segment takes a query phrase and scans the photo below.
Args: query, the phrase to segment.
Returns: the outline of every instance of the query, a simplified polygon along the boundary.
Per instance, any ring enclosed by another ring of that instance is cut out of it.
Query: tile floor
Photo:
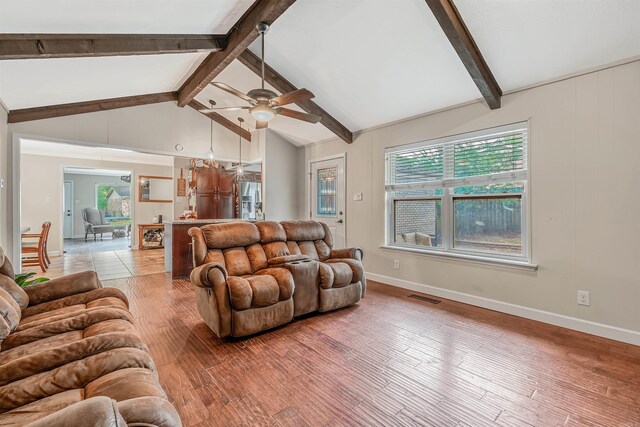
[[[64,239],[64,249],[67,254],[93,253],[100,252],[119,251],[128,250],[131,245],[131,238],[129,237],[116,238],[106,237],[102,240],[99,237],[95,242],[90,235],[88,239],[86,242],[83,238],[77,239]]]
[[[42,273],[38,267],[26,267],[23,271],[34,271],[38,273],[37,277],[55,278],[87,270],[95,270],[101,280],[106,280],[126,278],[164,272],[164,249],[157,249],[140,251],[128,249],[104,252],[76,253],[68,253],[63,256],[50,258],[52,262],[46,273]]]

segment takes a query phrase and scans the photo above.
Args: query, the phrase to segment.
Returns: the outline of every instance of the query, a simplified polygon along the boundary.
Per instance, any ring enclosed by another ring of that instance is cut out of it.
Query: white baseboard
[[[386,276],[367,272],[367,278],[374,281],[410,290],[440,297],[504,313],[542,322],[594,335],[640,346],[640,332],[593,322],[559,314],[537,309],[468,294]]]

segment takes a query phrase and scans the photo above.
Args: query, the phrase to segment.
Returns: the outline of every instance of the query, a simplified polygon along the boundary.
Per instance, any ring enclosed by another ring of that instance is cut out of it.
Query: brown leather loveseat
[[[356,303],[363,297],[366,285],[363,268],[361,263],[362,251],[356,248],[341,250],[332,250],[331,235],[324,224],[310,221],[277,222],[261,221],[256,223],[238,222],[206,225],[200,228],[195,227],[188,230],[192,238],[195,269],[191,272],[191,280],[195,287],[197,307],[206,324],[219,337],[250,335],[288,323],[295,317],[316,311],[328,311]]]
[[[134,325],[125,294],[114,288],[103,288],[94,272],[83,272],[22,288],[15,283],[13,267],[0,247],[0,426],[126,425],[181,426],[180,418],[158,383],[155,366]]]

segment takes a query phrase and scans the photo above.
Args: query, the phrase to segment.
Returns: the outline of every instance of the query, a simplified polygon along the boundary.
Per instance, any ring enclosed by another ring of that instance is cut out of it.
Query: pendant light
[[[214,160],[215,154],[213,148],[213,120],[211,117],[210,130],[210,149],[208,153],[209,162],[210,162],[209,166],[214,168]],[[211,100],[210,99],[211,108],[212,108],[216,105],[215,101]]]
[[[244,176],[244,169],[242,163],[242,137],[239,133],[239,162],[236,171],[237,177],[240,178]],[[242,123],[244,122],[244,118],[238,117],[239,124],[241,131],[242,129]]]

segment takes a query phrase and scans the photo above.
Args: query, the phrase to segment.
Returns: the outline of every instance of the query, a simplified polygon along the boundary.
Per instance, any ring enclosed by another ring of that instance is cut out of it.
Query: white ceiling
[[[91,168],[65,167],[63,172],[66,174],[89,175],[117,176],[123,176],[130,175],[131,171],[107,169]]]
[[[521,0],[515,1],[493,0],[455,0],[458,9],[503,91],[509,91],[592,69],[640,55],[640,0]]]
[[[157,155],[137,152],[126,150],[101,147],[82,146],[80,145],[29,139],[21,139],[21,154],[39,155],[60,157],[129,163],[172,166],[174,165],[174,158],[170,156]]]
[[[305,87],[315,93],[317,103],[353,131],[393,122],[481,98],[478,90],[423,0],[298,0],[276,22],[267,37],[267,62],[297,87]],[[640,0],[454,0],[502,89],[507,92],[640,56]],[[29,33],[225,33],[251,4],[251,0],[0,0],[0,32]],[[176,90],[201,61],[205,54],[174,54],[157,56],[0,61],[0,99],[11,109]],[[269,126],[294,143],[305,144],[334,137],[326,128],[278,116]],[[259,78],[235,60],[217,79],[246,92],[259,86]],[[221,106],[244,105],[243,101],[209,86],[197,99],[205,105],[212,98]],[[221,113],[235,122],[239,112]],[[253,43],[250,49],[259,55],[259,43]]]
[[[163,92],[176,91],[207,54],[203,53],[182,54],[79,58],[19,60],[0,61],[0,97],[9,109],[16,109],[40,106]]]
[[[0,0],[0,33],[83,33],[88,34],[105,33],[146,34],[226,34],[253,2],[253,0]]]
[[[480,94],[428,7],[424,0],[322,0],[302,0],[295,3],[276,22],[266,37],[266,62],[279,71],[297,87],[305,87],[315,93],[317,103],[353,131],[395,121],[477,98]],[[254,43],[250,48],[256,55],[260,53],[259,43]]]

